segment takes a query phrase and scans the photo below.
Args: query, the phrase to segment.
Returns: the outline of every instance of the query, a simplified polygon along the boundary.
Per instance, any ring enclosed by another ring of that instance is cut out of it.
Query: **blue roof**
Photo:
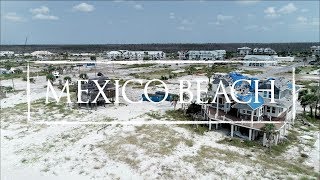
[[[293,84],[290,82],[287,83],[287,88],[290,90],[294,89],[293,88]],[[298,89],[300,89],[299,86],[295,86],[297,92]]]
[[[251,80],[251,84],[252,85],[248,86],[249,87],[249,91],[252,92],[255,90],[255,82],[252,80],[260,80],[257,78],[250,78],[239,73],[233,72],[231,72],[230,74],[229,72],[229,76],[232,78],[233,82],[238,81],[236,80],[244,79]],[[239,86],[243,83],[241,82],[237,82],[239,83],[236,83],[235,87]]]
[[[234,82],[241,79],[247,79],[249,78],[239,73],[234,72],[230,72],[232,73],[229,73],[229,75],[232,79],[233,83]],[[239,82],[234,86],[240,86],[242,83],[243,82]]]
[[[251,85],[249,89],[250,92],[253,92],[255,89],[255,81],[253,80],[260,80],[257,78],[252,78],[250,79],[251,81]]]
[[[254,110],[255,110],[260,107],[264,104],[264,100],[262,96],[258,95],[258,99],[259,103],[255,103],[255,95],[256,94],[252,93],[247,95],[241,96],[243,95],[237,95],[239,99],[240,100],[246,102],[250,100],[251,97],[251,101],[248,103],[246,104],[249,106]]]

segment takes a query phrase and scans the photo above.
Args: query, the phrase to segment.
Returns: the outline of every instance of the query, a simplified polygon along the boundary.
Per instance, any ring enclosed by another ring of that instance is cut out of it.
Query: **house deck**
[[[237,121],[237,123],[234,123],[235,125],[243,127],[250,129],[254,129],[260,131],[261,129],[267,123],[252,123],[254,124],[248,123],[241,123],[241,121],[249,121],[247,120],[242,119],[239,117],[237,117],[236,113],[232,112],[227,113],[221,110],[218,110],[218,115],[217,117],[215,116],[216,112],[216,108],[208,106],[208,116],[211,120],[218,121],[216,120],[228,121],[232,122],[233,121]],[[272,118],[271,121],[277,122],[273,124],[276,126],[276,130],[279,130],[284,126],[285,122],[285,113],[282,113],[284,114],[277,118]],[[268,121],[270,120],[266,117],[264,117],[262,121]]]

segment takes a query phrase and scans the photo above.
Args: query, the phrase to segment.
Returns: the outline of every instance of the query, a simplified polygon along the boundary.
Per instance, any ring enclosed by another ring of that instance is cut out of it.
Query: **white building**
[[[189,51],[178,51],[178,58],[181,60],[187,60],[187,56],[186,56],[188,52]]]
[[[253,50],[253,54],[270,55],[274,55],[277,54],[276,51],[268,47],[266,48],[254,48]]]
[[[290,57],[290,56],[285,57],[273,56],[274,59],[278,62],[293,62],[294,61],[294,57]]]
[[[14,51],[0,51],[0,57],[10,57],[14,56],[15,52],[14,54]]]
[[[54,55],[54,54],[48,51],[35,51],[31,53],[30,52],[31,56],[40,57],[50,56]]]
[[[311,48],[310,46],[311,53],[314,55],[320,55],[320,46],[312,46]]]
[[[252,50],[251,48],[247,47],[242,47],[237,49],[238,55],[243,56],[251,54]]]
[[[74,57],[86,57],[95,56],[95,54],[91,53],[71,53],[70,55]]]
[[[105,54],[107,59],[112,59],[113,60],[122,58],[122,53],[119,51],[110,51]]]
[[[275,65],[277,64],[277,60],[273,57],[275,56],[261,55],[247,55],[243,58],[244,62],[244,65],[247,66],[254,66],[261,67]]]
[[[115,60],[116,59],[122,59],[139,60],[161,60],[166,58],[166,53],[165,53],[162,51],[132,51],[124,50],[121,50],[117,51],[110,51],[105,53],[106,58],[109,59]]]
[[[184,54],[184,56],[180,56],[184,58],[184,59],[193,60],[217,60],[224,59],[225,55],[226,55],[226,51],[224,50],[191,50]]]

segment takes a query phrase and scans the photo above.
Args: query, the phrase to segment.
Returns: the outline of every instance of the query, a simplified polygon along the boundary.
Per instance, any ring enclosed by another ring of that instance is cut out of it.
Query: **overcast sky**
[[[23,44],[27,35],[29,44],[97,44],[120,43],[212,43],[245,42],[319,42],[319,1],[218,1],[154,1],[148,2],[140,1],[17,1],[1,1],[1,44]]]

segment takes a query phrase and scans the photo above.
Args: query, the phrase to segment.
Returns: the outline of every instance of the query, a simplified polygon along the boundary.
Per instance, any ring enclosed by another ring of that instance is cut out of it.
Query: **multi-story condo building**
[[[178,58],[181,60],[187,60],[187,57],[188,51],[178,51]]]
[[[115,60],[116,59],[122,59],[139,60],[161,60],[166,58],[166,53],[165,53],[162,51],[132,51],[124,50],[121,50],[117,51],[110,51],[105,53],[106,58],[109,59]]]
[[[213,50],[209,51],[205,50],[191,50],[189,51],[180,51],[178,52],[179,56],[180,59],[185,60],[219,60],[224,59],[225,55],[226,55],[226,51],[224,50]]]
[[[277,60],[274,56],[264,55],[247,55],[242,59],[244,60],[243,64],[246,66],[255,66],[260,67],[276,65],[277,64]]]
[[[312,55],[320,55],[320,46],[314,46],[310,47],[310,48]]]
[[[248,47],[240,47],[242,48],[238,48],[237,51],[237,52],[239,56],[243,56],[248,55],[252,53],[252,49]]]

